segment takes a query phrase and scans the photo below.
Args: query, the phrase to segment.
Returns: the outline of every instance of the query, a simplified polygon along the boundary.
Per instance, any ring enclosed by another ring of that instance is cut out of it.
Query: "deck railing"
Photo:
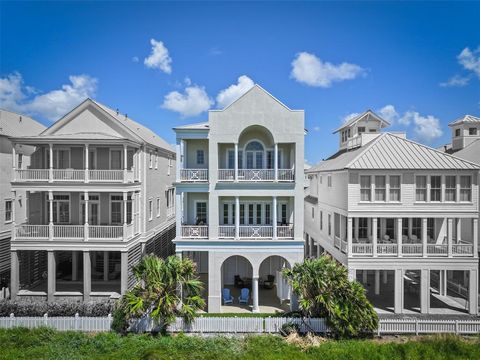
[[[204,182],[208,181],[208,169],[181,169],[180,172],[180,181],[193,182]]]
[[[353,243],[352,246],[352,254],[355,255],[371,255],[372,253],[372,248],[373,250],[372,244],[360,243]]]
[[[182,238],[208,238],[208,226],[206,225],[199,226],[195,225],[182,225],[181,228],[182,234]]]
[[[219,169],[218,172],[218,180],[221,181],[234,181],[235,179],[235,170],[233,169]]]
[[[85,177],[85,170],[69,169],[53,169],[53,180],[58,181],[84,181]]]
[[[237,178],[238,182],[271,182],[275,181],[275,169],[238,169]],[[294,181],[294,169],[277,169],[277,180],[283,182],[290,182]],[[235,181],[235,169],[218,169],[218,181]]]
[[[23,224],[15,226],[15,238],[24,239],[49,239],[49,225],[35,225]]]
[[[420,243],[416,243],[418,244],[402,244],[402,254],[405,256],[421,256],[423,253],[423,245]]]
[[[427,244],[427,254],[430,255],[443,256],[447,256],[448,254],[448,245],[444,244]]]
[[[239,229],[239,234],[240,238],[272,238],[273,236],[273,226],[259,226],[251,225],[249,226],[240,226]]]
[[[93,182],[119,182],[123,181],[124,177],[124,171],[122,170],[89,170],[89,180]]]
[[[231,226],[221,225],[223,226],[219,226],[219,238],[234,238],[235,236],[235,226]]]
[[[280,238],[293,238],[294,236],[294,230],[293,226],[277,226],[277,237]]]
[[[51,173],[49,169],[19,169],[15,170],[15,177],[14,181],[35,181],[39,182],[56,181],[62,182],[66,181],[71,182],[125,182],[134,182],[134,170],[95,170],[73,169],[68,169],[52,169]]]
[[[445,257],[449,255],[448,250],[448,244],[427,244],[426,249],[428,253],[424,254],[424,249],[422,243],[409,244],[402,244],[401,248],[402,250],[401,254],[398,253],[398,245],[394,243],[392,244],[377,244],[376,252],[378,256],[398,256],[400,255],[406,257],[421,257],[424,255],[428,257]],[[469,243],[460,243],[458,244],[452,244],[452,249],[451,253],[453,257],[464,257],[473,256],[473,244]],[[360,256],[365,255],[369,256],[373,255],[372,250],[372,243],[352,243],[352,255]],[[335,238],[334,243],[336,247],[338,242],[337,238]]]
[[[49,169],[17,169],[16,172],[16,180],[19,181],[48,181],[49,179]]]
[[[397,244],[377,244],[377,254],[381,256],[384,255],[388,255],[386,256],[392,255],[396,255],[397,253]]]
[[[119,240],[123,239],[123,226],[117,226],[113,225],[111,226],[107,226],[89,225],[89,238],[94,239],[119,239]]]
[[[293,169],[278,169],[278,181],[294,181],[295,178]]]
[[[53,238],[68,238],[66,239],[75,238],[84,238],[84,232],[85,226],[83,225],[53,225]]]
[[[127,224],[125,233],[123,226],[109,225],[60,225],[54,224],[50,232],[50,225],[40,225],[20,224],[15,226],[15,238],[12,240],[47,240],[49,239],[56,240],[119,240],[128,239],[134,236],[134,229],[133,224]],[[86,228],[88,232],[84,232]]]
[[[457,256],[472,256],[473,254],[473,244],[459,243],[461,244],[453,244],[452,247],[452,254],[456,255]]]

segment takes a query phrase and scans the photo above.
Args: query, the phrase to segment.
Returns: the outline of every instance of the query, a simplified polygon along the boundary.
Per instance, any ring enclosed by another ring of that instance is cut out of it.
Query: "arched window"
[[[245,146],[246,164],[246,169],[259,169],[264,168],[264,148],[262,144],[258,141],[252,141]]]
[[[264,150],[263,146],[260,142],[256,141],[251,141],[247,146],[245,150],[248,151],[262,151]]]

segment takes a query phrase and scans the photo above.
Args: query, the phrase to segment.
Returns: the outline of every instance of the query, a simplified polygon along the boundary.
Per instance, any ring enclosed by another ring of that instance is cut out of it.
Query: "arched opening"
[[[239,153],[239,169],[274,169],[274,141],[272,133],[265,127],[258,125],[252,125],[243,130],[238,139]]]
[[[290,287],[285,279],[282,275],[282,270],[286,268],[290,268],[289,262],[283,257],[277,255],[273,255],[264,259],[260,265],[259,270],[259,302],[260,312],[266,313],[271,312],[273,313],[290,310]]]
[[[221,284],[222,312],[226,313],[233,312],[247,312],[251,311],[252,303],[252,289],[253,267],[249,260],[242,256],[234,255],[223,261],[221,268]]]

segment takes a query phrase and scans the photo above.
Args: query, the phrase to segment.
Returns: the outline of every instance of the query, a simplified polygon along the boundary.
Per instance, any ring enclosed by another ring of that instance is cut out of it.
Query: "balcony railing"
[[[134,170],[95,170],[73,169],[52,169],[52,173],[49,169],[17,169],[15,172],[15,177],[14,181],[39,182],[55,181],[62,182],[134,182]]]
[[[273,239],[274,235],[273,226],[265,225],[250,225],[246,226],[242,224],[239,228],[239,238],[247,239],[252,238],[254,239],[259,238]],[[277,239],[292,239],[294,236],[294,231],[293,226],[277,226]],[[218,238],[235,238],[235,226],[231,225],[220,225],[219,229]]]
[[[416,243],[418,244],[402,244],[402,254],[405,256],[422,256],[423,252],[423,245],[420,243]]]
[[[227,226],[221,225],[223,226],[219,226],[219,238],[234,238],[235,236],[235,226]]]
[[[53,169],[53,180],[60,181],[84,181],[85,177],[85,170],[67,169]]]
[[[221,181],[234,181],[235,179],[235,170],[231,169],[219,169],[218,172],[218,180]]]
[[[130,239],[134,234],[134,229],[133,224],[129,224],[124,228],[121,224],[120,226],[112,225],[105,226],[91,225],[54,225],[51,227],[48,225],[36,225],[22,224],[17,226],[16,224],[14,234],[15,236],[14,240],[61,240],[89,240],[116,240],[120,241]]]
[[[377,253],[379,256],[383,256],[384,255],[389,256],[396,255],[397,253],[397,244],[378,244],[377,247]]]
[[[373,249],[372,244],[357,243],[353,243],[355,244],[352,244],[352,254],[355,255],[372,255],[373,251],[372,252]]]
[[[273,226],[240,226],[239,229],[239,237],[242,238],[273,238]]]
[[[448,244],[426,244],[426,257],[445,257],[449,255]],[[464,257],[473,256],[473,244],[464,242],[457,244],[452,244],[452,248],[451,255],[454,257]],[[423,257],[424,253],[423,244],[419,243],[413,244],[402,244],[402,251],[401,255],[405,257]],[[373,245],[370,243],[352,243],[352,256],[372,256]],[[377,244],[376,250],[377,256],[391,256],[398,257],[398,246],[395,242],[394,244]]]
[[[208,169],[181,169],[180,172],[180,181],[191,182],[204,182],[208,181]]]
[[[472,256],[473,254],[473,244],[470,244],[463,243],[459,244],[452,244],[452,253],[457,256]]]
[[[277,180],[275,177],[275,169],[238,169],[237,178],[238,182],[274,182],[272,181],[290,182],[294,181],[294,169],[277,169]],[[235,181],[235,169],[218,169],[218,181]]]
[[[182,234],[182,238],[208,238],[208,226],[187,225],[182,225],[181,228]]]
[[[443,256],[447,256],[448,254],[448,245],[440,244],[427,244],[427,253],[428,255]]]
[[[277,237],[280,238],[293,238],[294,236],[294,231],[293,226],[277,226]]]
[[[17,169],[16,172],[16,179],[20,181],[48,181],[49,179],[49,169]]]

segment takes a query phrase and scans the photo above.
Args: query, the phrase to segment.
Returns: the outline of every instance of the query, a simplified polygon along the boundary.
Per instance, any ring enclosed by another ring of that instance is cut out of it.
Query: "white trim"
[[[123,193],[120,193],[116,192],[114,193],[110,193],[109,196],[109,225],[118,225],[118,226],[122,225],[124,221],[123,217]],[[120,202],[122,205],[121,204],[120,217],[120,222],[114,224],[112,221],[112,208],[111,206],[112,202]],[[122,197],[122,200],[116,200],[112,201],[112,196],[118,196]]]
[[[147,203],[148,209],[148,220],[149,222],[153,220],[153,197],[150,197],[148,200],[148,205]]]
[[[206,205],[206,224],[204,225],[208,225],[209,221],[209,208],[208,201],[207,199],[201,200],[203,199],[197,199],[195,200],[194,201],[194,206],[193,210],[194,214],[193,215],[194,223],[197,216],[197,204],[200,203],[205,203]],[[222,219],[223,217],[223,211],[222,213]],[[188,218],[187,221],[188,223]],[[185,220],[184,221],[185,223]]]
[[[88,202],[90,207],[91,202],[92,203],[98,203],[97,224],[100,225],[101,213],[101,194],[99,193],[93,193],[88,192],[88,196],[89,198]],[[82,200],[82,196],[84,196],[84,193],[79,192],[79,221],[80,225],[84,225],[81,222],[81,221],[84,215],[84,211],[82,211],[82,206],[85,202],[85,200]],[[90,196],[98,196],[98,200],[90,200]],[[89,218],[91,215],[91,210],[89,207],[88,212]],[[88,218],[88,224],[93,226],[92,222],[91,224]]]
[[[121,148],[114,147],[110,147],[109,150],[109,169],[112,170],[122,170],[123,168],[123,149]],[[112,166],[112,157],[111,155],[112,151],[119,151],[120,153],[120,168],[118,169],[113,169]]]
[[[156,199],[157,212],[156,217],[160,217],[161,211],[160,212],[161,202],[161,198],[158,196]]]

